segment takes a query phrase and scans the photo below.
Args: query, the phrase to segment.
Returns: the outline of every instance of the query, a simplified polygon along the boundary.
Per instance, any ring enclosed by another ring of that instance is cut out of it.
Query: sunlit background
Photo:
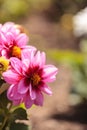
[[[59,72],[57,78],[55,82],[51,84],[51,87],[53,91],[53,96],[51,97],[45,96],[44,106],[42,107],[34,107],[29,110],[28,111],[30,119],[30,122],[31,130],[87,130],[87,0],[0,0],[0,22],[3,23],[9,21],[16,22],[14,23],[20,24],[24,27],[26,32],[29,36],[30,39],[29,44],[36,46],[36,47],[42,51],[45,51],[47,55],[47,61],[48,63],[52,63],[58,67],[59,68]]]

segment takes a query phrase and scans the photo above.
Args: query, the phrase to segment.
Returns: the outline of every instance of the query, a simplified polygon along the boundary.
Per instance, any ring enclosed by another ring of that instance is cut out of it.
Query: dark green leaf
[[[11,117],[10,116],[9,123],[8,124],[9,124],[9,127],[10,129],[9,130],[18,130],[20,128],[21,130],[29,130],[29,126],[25,124],[25,121],[28,121],[28,119],[27,119],[27,113],[26,113],[26,110],[22,108],[17,108],[16,110],[13,111],[13,113],[11,114]],[[19,122],[17,123],[14,121],[19,120]],[[21,121],[23,121],[22,123]],[[20,122],[20,123],[19,123]]]
[[[29,130],[29,127],[26,125],[18,123],[13,123],[10,125],[10,129],[8,130],[19,130],[17,129],[24,130]]]
[[[23,120],[27,120],[27,114],[25,109],[21,108],[18,108],[14,110],[12,114],[12,116],[13,120],[18,119]]]
[[[4,91],[0,96],[0,108],[5,109],[7,108],[7,104],[10,102],[7,97],[7,91]]]

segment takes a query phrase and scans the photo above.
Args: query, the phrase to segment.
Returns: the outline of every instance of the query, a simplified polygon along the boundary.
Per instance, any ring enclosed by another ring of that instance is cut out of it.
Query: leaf
[[[25,122],[28,122],[27,114],[25,109],[21,108],[18,108],[12,112],[11,115],[10,120],[9,118],[9,123],[8,127],[9,125],[9,130],[18,130],[20,128],[22,130],[29,130],[29,128],[28,123]]]
[[[29,130],[29,127],[26,125],[18,123],[12,123],[10,126],[9,130],[19,130],[17,129],[24,130]]]
[[[19,104],[21,105],[15,106],[13,105],[11,109],[12,109],[13,112],[15,109],[22,108],[26,110],[24,103]]]
[[[70,64],[72,65],[74,63],[78,63],[79,64],[83,63],[84,55],[84,53],[74,52],[76,51],[65,50],[51,49],[53,50],[49,49],[51,50],[47,50],[47,52],[46,52],[49,57],[50,58],[56,62],[56,63],[60,63],[67,64],[65,63]]]
[[[0,108],[3,109],[7,109],[7,107],[8,103],[12,102],[8,100],[7,95],[7,91],[4,91],[0,96]]]
[[[27,120],[27,114],[25,109],[21,108],[18,108],[14,110],[12,114],[13,119],[16,120],[14,119],[18,119],[23,120],[21,119],[25,120],[23,119]]]

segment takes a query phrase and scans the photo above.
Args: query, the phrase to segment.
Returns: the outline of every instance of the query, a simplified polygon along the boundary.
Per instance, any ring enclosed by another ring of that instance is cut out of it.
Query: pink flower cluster
[[[58,69],[53,65],[46,65],[46,57],[44,52],[42,52],[38,51],[35,47],[27,45],[28,41],[28,37],[25,33],[21,33],[20,29],[16,28],[15,24],[11,22],[9,22],[2,25],[0,25],[0,56],[4,56],[5,58],[9,59],[10,63],[9,69],[5,72],[2,74],[5,81],[10,84],[10,85],[7,91],[7,95],[8,99],[12,101],[14,105],[19,105],[20,103],[24,103],[26,108],[30,108],[33,104],[42,106],[44,98],[43,97],[43,93],[45,93],[49,95],[52,95],[52,92],[50,88],[47,84],[47,83],[52,82],[56,79],[56,75],[58,71]]]

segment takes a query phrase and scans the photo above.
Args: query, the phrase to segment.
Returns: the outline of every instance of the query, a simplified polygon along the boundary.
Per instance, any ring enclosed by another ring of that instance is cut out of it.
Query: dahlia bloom
[[[15,57],[10,59],[11,65],[10,69],[3,73],[3,77],[5,81],[11,85],[8,90],[7,92],[7,96],[9,100],[12,100],[14,105],[19,105],[20,103],[24,103],[26,108],[30,108],[33,104],[42,106],[43,104],[43,92],[49,95],[52,95],[52,92],[50,88],[47,84],[47,82],[52,82],[56,79],[56,75],[58,71],[58,69],[53,65],[47,65],[45,64],[46,60],[45,54],[44,52],[40,53],[39,51],[35,53],[32,50],[31,53],[28,49],[28,51],[24,50],[22,53],[22,57],[21,60]]]
[[[27,42],[28,42],[28,38],[26,34],[24,33],[17,33],[17,29],[12,28],[14,27],[12,23],[12,27],[10,23],[9,27],[8,25],[9,24],[5,25],[2,27],[1,25],[0,29],[1,27],[0,36],[0,56],[3,56],[7,58],[8,59],[11,57],[15,57],[20,58],[21,56],[21,54],[22,50],[27,49],[31,50],[34,49],[35,51],[35,47],[31,46],[26,46]]]

